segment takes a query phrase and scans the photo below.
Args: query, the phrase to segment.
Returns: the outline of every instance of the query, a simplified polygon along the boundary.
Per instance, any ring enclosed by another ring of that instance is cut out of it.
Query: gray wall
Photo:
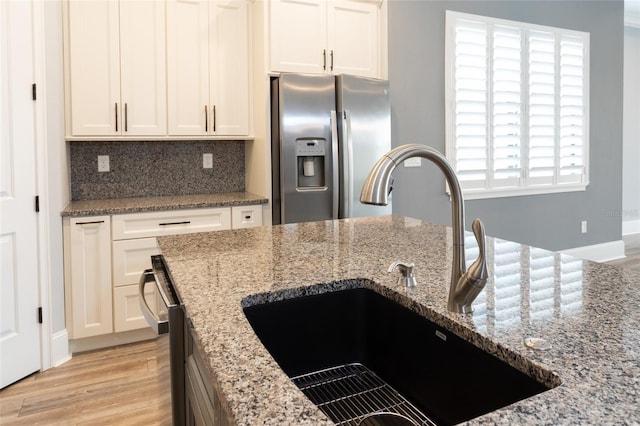
[[[485,222],[487,234],[552,250],[592,245],[621,239],[622,180],[621,176],[622,148],[623,2],[619,0],[605,1],[470,1],[390,0],[389,5],[389,74],[392,111],[392,144],[423,143],[445,152],[444,81],[444,37],[445,9],[589,32],[591,36],[590,137],[590,184],[585,192],[466,201],[467,230],[473,217],[479,217]],[[444,181],[436,167],[424,160],[421,168],[397,168],[393,201],[394,213],[415,217],[437,223],[450,224],[450,204],[444,189]],[[588,233],[582,235],[580,223],[588,220]]]

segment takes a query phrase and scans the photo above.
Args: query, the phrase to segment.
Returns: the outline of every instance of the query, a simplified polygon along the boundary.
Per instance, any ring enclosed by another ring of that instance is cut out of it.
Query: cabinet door
[[[114,332],[120,332],[134,330],[149,327],[141,311],[138,290],[138,285],[132,285],[116,287],[113,289],[114,297],[113,313],[114,321]],[[157,312],[158,307],[156,291],[154,287],[150,285],[145,288],[145,298],[150,308],[153,312]]]
[[[167,0],[167,65],[168,131],[169,135],[204,135],[208,133],[210,125],[209,120],[209,73],[208,42],[209,20],[207,0]]]
[[[234,1],[213,1],[209,7],[210,18],[209,37],[210,89],[210,132],[215,135],[249,135],[249,53],[248,34],[249,30],[248,9],[246,0],[236,0]]]
[[[70,257],[72,334],[71,338],[75,339],[109,333],[113,332],[112,315],[111,254],[110,233],[110,216],[96,216],[92,217],[71,218],[70,223]]]
[[[121,127],[123,135],[165,135],[167,130],[166,121],[166,87],[165,3],[157,1],[120,1],[120,58],[122,114]]]
[[[317,73],[328,72],[327,64],[330,60],[326,40],[326,5],[324,0],[271,0],[270,5],[270,52],[271,70],[281,72],[304,72]]]
[[[107,0],[91,1],[71,0],[68,5],[69,31],[69,50],[68,55],[70,78],[71,133],[75,136],[119,135],[121,113],[120,92],[119,36],[118,31],[119,25],[118,2]]]
[[[331,55],[330,62],[330,67],[335,74],[344,73],[370,77],[379,77],[379,53],[380,45],[379,4],[359,1],[328,1],[328,49]]]

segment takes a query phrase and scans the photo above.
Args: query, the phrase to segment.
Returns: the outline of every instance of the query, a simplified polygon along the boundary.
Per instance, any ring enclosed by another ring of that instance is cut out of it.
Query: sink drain
[[[381,379],[377,375],[362,364],[354,363],[339,366],[302,375],[291,379],[313,403],[318,406],[335,424],[349,426],[381,426],[385,425],[408,426],[436,426],[433,422],[397,391]]]

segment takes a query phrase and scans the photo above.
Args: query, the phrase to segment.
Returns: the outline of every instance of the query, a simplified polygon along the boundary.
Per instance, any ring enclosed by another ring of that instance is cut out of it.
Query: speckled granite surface
[[[331,423],[289,380],[259,341],[242,312],[242,306],[307,293],[362,285],[389,296],[542,381],[558,387],[468,422],[472,424],[640,424],[640,275],[608,265],[594,263],[497,239],[487,238],[490,279],[474,305],[476,310],[471,317],[448,312],[446,308],[451,260],[451,229],[397,216],[375,217],[163,237],[157,239],[190,317],[215,388],[227,402],[232,419],[239,425],[318,425]],[[410,292],[397,285],[397,275],[386,273],[388,265],[398,259],[415,263],[418,287]],[[553,346],[548,351],[533,351],[522,344],[526,337],[543,337]],[[467,237],[467,263],[477,250]]]
[[[70,143],[70,170],[71,200],[105,199],[133,197],[236,192],[245,190],[244,141],[139,141],[91,142],[75,141]],[[98,155],[108,155],[110,160],[110,172],[98,172],[97,163]],[[213,167],[207,170],[202,167],[204,153],[211,153],[213,157]]]
[[[173,196],[120,198],[92,200],[71,201],[60,214],[64,216],[74,217],[142,212],[197,208],[233,206],[259,204],[264,204],[268,202],[266,198],[245,192],[234,192],[232,193],[202,194]]]

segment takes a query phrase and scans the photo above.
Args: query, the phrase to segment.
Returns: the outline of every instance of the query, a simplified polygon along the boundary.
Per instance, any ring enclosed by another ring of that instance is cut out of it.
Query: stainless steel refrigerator
[[[390,149],[390,111],[387,81],[348,75],[333,76],[285,73],[273,78],[271,87],[272,173],[273,223],[277,224],[387,214],[391,213],[391,205],[380,207],[360,204],[359,197],[363,183],[369,171],[378,159]]]

